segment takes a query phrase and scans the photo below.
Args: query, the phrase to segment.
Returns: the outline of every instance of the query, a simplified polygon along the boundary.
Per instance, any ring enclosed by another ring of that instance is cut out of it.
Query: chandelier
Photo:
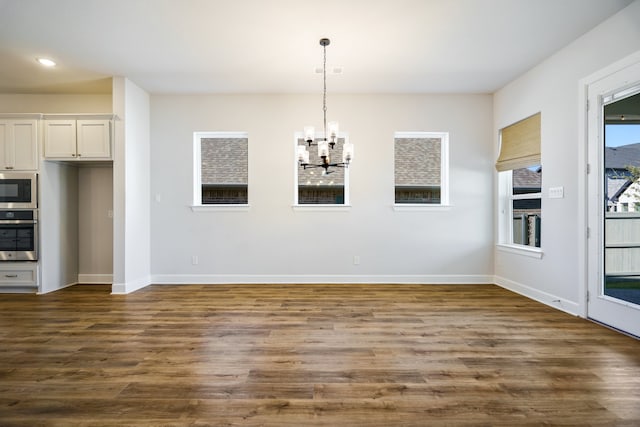
[[[329,38],[322,38],[319,43],[323,48],[323,136],[316,143],[315,136],[315,130],[313,126],[304,126],[304,139],[307,145],[297,145],[297,156],[299,164],[306,170],[308,168],[323,168],[323,174],[329,174],[329,167],[348,167],[353,158],[354,150],[354,145],[345,141],[342,148],[342,162],[332,162],[330,155],[330,150],[333,150],[339,138],[339,127],[338,122],[332,121],[327,124],[327,112],[326,95],[327,91],[326,76],[326,46],[330,44]],[[317,146],[318,152],[319,163],[315,164],[310,164],[309,159],[309,153],[307,147]]]

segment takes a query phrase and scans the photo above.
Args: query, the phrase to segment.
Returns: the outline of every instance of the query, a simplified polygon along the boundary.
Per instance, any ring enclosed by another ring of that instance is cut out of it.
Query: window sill
[[[414,211],[448,211],[453,205],[433,204],[410,204],[393,204],[393,210],[397,212]]]
[[[341,205],[319,204],[297,205],[293,205],[292,208],[295,212],[345,212],[350,211],[352,205]]]
[[[522,245],[512,244],[497,244],[496,248],[498,251],[516,254],[533,258],[540,259],[543,257],[543,251],[539,248],[531,247]]]
[[[192,205],[190,209],[194,212],[246,212],[250,210],[250,205],[246,204],[221,204],[217,205]]]

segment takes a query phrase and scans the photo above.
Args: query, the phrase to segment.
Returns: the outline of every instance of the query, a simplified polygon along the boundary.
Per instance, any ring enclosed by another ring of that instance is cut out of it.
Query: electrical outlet
[[[113,210],[111,209],[110,208],[107,212],[108,218],[113,218]]]
[[[360,263],[360,256],[357,256],[357,255],[353,257],[353,264],[355,265],[359,265]]]
[[[198,265],[199,261],[198,256],[192,256],[192,265]]]

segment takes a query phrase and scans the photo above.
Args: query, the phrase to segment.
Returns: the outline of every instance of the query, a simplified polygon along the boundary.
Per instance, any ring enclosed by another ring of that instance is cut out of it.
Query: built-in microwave
[[[19,172],[5,172],[0,174],[0,209],[37,209],[37,184],[38,178],[37,173]]]

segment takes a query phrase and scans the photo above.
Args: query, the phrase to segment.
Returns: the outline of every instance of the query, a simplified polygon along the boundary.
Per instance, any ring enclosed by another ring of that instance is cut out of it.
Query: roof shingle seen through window
[[[441,140],[438,138],[395,138],[395,186],[440,186],[441,182]]]
[[[246,185],[248,182],[248,138],[201,138],[201,180],[202,184],[242,184]]]
[[[542,173],[540,168],[535,170],[531,170],[528,168],[521,168],[517,169],[514,169],[512,173],[512,185],[514,189],[521,188],[541,188],[541,181]]]

